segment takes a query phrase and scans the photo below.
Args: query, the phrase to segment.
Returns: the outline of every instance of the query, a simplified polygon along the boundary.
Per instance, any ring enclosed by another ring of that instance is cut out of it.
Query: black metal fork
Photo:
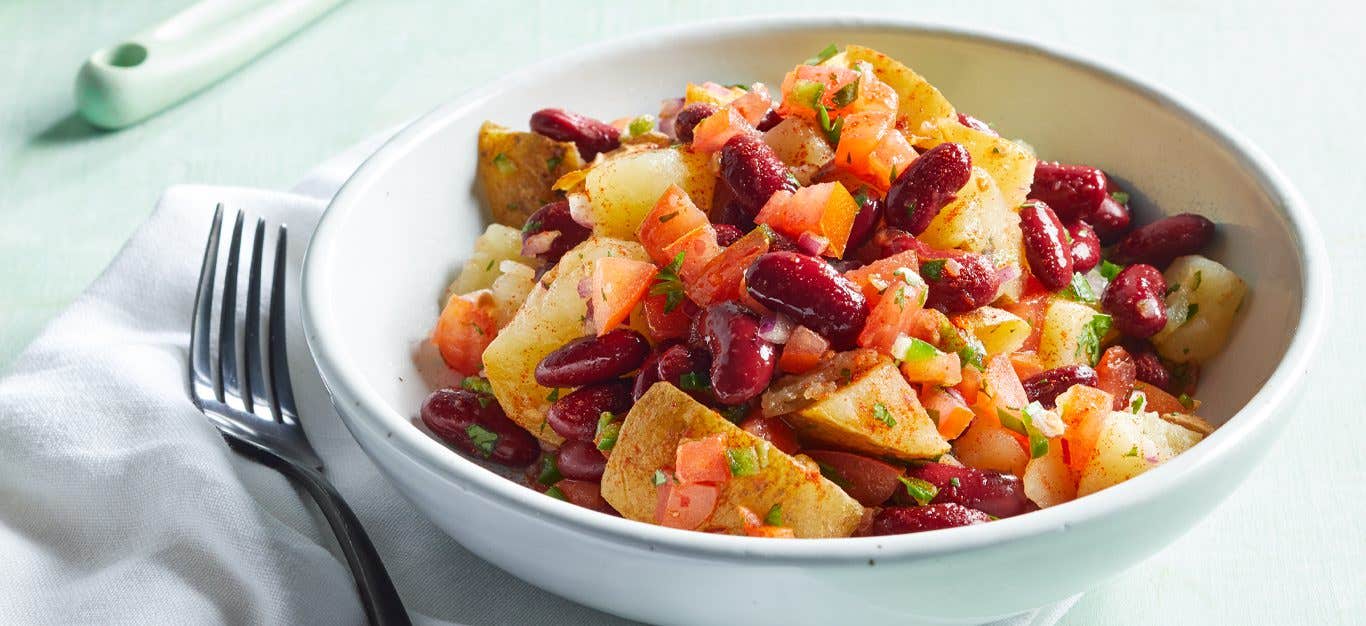
[[[221,298],[216,301],[214,284],[223,226],[224,209],[221,203],[216,209],[207,242],[195,300],[188,370],[190,391],[195,404],[211,420],[234,450],[299,482],[316,502],[335,534],[355,580],[370,624],[379,626],[406,625],[411,622],[377,552],[354,513],[322,473],[322,465],[298,419],[288,370],[285,331],[286,226],[279,225],[269,276],[269,304],[262,304],[263,255],[266,227],[264,220],[257,219],[248,262],[248,284],[241,342],[237,332],[237,283],[242,251],[243,213],[237,213],[230,238]],[[216,309],[219,319],[216,364],[212,350],[212,321]],[[261,337],[263,306],[268,306],[264,355]]]

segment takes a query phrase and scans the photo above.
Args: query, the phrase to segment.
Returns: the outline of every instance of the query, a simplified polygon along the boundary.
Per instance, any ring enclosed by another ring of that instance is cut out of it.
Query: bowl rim
[[[871,15],[801,15],[731,18],[656,29],[584,47],[528,66],[436,108],[401,130],[361,164],[331,200],[310,239],[302,268],[301,311],[307,342],[334,403],[349,429],[365,428],[432,473],[506,507],[593,538],[666,554],[733,561],[760,559],[779,564],[864,564],[870,559],[912,559],[983,548],[1048,533],[1110,516],[1152,500],[1201,474],[1259,432],[1274,426],[1273,413],[1302,378],[1324,329],[1330,305],[1329,265],[1325,242],[1301,195],[1262,150],[1238,133],[1178,95],[1118,67],[1071,50],[992,29]],[[1113,487],[1059,506],[985,524],[908,535],[783,541],[678,530],[606,515],[545,496],[479,466],[412,425],[409,418],[391,407],[340,354],[325,307],[329,290],[329,258],[337,252],[330,236],[359,205],[358,199],[398,158],[447,123],[496,94],[535,80],[568,62],[579,63],[667,42],[784,32],[838,31],[851,29],[878,30],[961,39],[1049,58],[1116,84],[1179,115],[1218,142],[1246,170],[1277,207],[1296,243],[1302,284],[1299,319],[1287,349],[1263,387],[1221,427],[1195,447],[1153,470]]]

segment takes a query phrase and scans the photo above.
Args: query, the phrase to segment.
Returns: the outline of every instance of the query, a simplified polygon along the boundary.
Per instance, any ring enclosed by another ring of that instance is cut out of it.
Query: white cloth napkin
[[[0,585],[0,624],[73,624],[360,624],[363,617],[350,575],[325,524],[302,493],[275,472],[235,455],[188,399],[184,380],[192,297],[210,216],[216,203],[290,226],[291,269],[296,273],[307,238],[327,200],[380,140],[371,140],[321,165],[291,192],[181,185],[166,190],[155,211],[100,277],[30,345],[0,382],[0,556],[5,584]],[[536,589],[472,555],[415,511],[379,474],[332,411],[292,315],[290,369],[303,422],[332,479],[367,528],[416,622],[481,624],[620,623],[618,619]],[[999,623],[1014,626],[1054,624],[1076,598]]]

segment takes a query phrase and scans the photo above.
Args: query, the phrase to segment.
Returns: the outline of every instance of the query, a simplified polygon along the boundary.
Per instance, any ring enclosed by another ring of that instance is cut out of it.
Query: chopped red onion
[[[560,231],[556,230],[544,231],[528,236],[523,242],[521,253],[522,257],[534,257],[548,251],[555,240],[560,235]]]
[[[678,113],[685,106],[685,100],[682,98],[669,98],[661,101],[658,126],[659,130],[673,140],[677,139],[674,129],[674,122]]]
[[[583,193],[569,193],[566,198],[569,204],[571,218],[577,223],[586,228],[592,229],[594,225],[591,210],[591,204],[587,195]]]
[[[818,256],[828,248],[829,244],[829,239],[825,237],[817,235],[809,231],[805,231],[799,237],[797,243],[797,248],[808,255]]]
[[[795,325],[791,319],[781,314],[775,313],[768,313],[761,318],[759,328],[759,337],[773,344],[785,344],[790,337]]]

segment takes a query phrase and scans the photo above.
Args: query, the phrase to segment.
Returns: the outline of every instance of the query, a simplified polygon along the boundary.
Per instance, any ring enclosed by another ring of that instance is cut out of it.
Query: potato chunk
[[[1008,354],[1019,350],[1025,343],[1032,331],[1028,323],[1022,318],[1004,310],[988,306],[979,308],[969,312],[952,316],[951,321],[957,327],[970,333],[981,342],[989,357],[999,354]]]
[[[490,288],[496,279],[503,274],[502,262],[508,259],[534,268],[536,261],[521,256],[521,233],[516,229],[497,223],[488,225],[485,231],[475,240],[473,253],[463,266],[458,276],[448,289],[447,296],[464,294],[480,289]]]
[[[952,119],[956,124],[956,110],[940,91],[909,67],[886,55],[866,47],[849,45],[842,54],[844,67],[849,67],[858,62],[867,62],[872,66],[875,76],[895,90],[898,96],[898,127],[903,128],[913,135],[924,136],[928,134],[928,130],[941,120]]]
[[[1041,331],[1038,353],[1042,366],[1047,369],[1076,364],[1094,365],[1093,357],[1103,338],[1096,335],[1096,331],[1107,325],[1093,322],[1100,313],[1087,305],[1056,297],[1047,307]]]
[[[608,256],[648,261],[648,256],[638,243],[594,236],[566,253],[555,269],[542,278],[542,282],[533,288],[520,308],[483,353],[482,361],[495,395],[509,417],[543,441],[558,445],[564,440],[544,424],[550,401],[546,398],[553,391],[536,383],[533,370],[545,356],[569,341],[585,334],[584,319],[587,312],[585,300],[578,294],[578,283],[592,271],[592,260]]]
[[[1161,418],[1155,413],[1134,414],[1126,411],[1116,411],[1111,413],[1102,425],[1094,454],[1083,469],[1076,494],[1081,497],[1127,480],[1151,469],[1185,451],[1203,439],[1203,435]]]
[[[716,179],[710,156],[684,149],[666,148],[626,151],[597,162],[588,172],[583,184],[590,200],[590,212],[595,234],[621,238],[633,238],[642,221],[669,186],[675,184],[682,188],[699,208],[708,212]]]
[[[930,132],[931,138],[917,145],[924,148],[947,142],[959,143],[969,151],[973,166],[983,168],[996,183],[1007,206],[1016,212],[1024,202],[1031,187],[1037,159],[1027,148],[1013,141],[963,125],[955,118],[940,121]]]
[[[800,538],[841,537],[850,535],[864,514],[862,506],[833,483],[821,476],[816,466],[804,464],[730,422],[670,384],[656,383],[634,406],[625,419],[600,484],[603,497],[626,518],[654,523],[659,491],[653,480],[656,470],[673,467],[679,441],[721,434],[728,450],[753,449],[759,462],[756,474],[731,477],[722,487],[715,511],[700,529],[743,534],[744,522],[737,507],[742,506],[761,514],[780,504],[784,523]]]
[[[573,143],[556,141],[535,133],[514,131],[491,122],[485,122],[480,129],[478,139],[478,156],[476,178],[494,221],[515,228],[520,228],[531,213],[557,198],[551,187],[560,176],[585,166]]]
[[[991,258],[996,267],[1023,267],[1024,257],[1020,220],[1015,209],[1007,204],[991,176],[981,167],[973,167],[971,179],[957,194],[957,198],[942,208],[919,239],[936,248],[964,250],[983,254]],[[1002,286],[1002,295],[1011,300],[1018,299],[1024,279],[1017,277]]]
[[[1203,362],[1215,356],[1224,346],[1247,291],[1246,284],[1233,272],[1221,264],[1199,255],[1191,255],[1175,259],[1163,274],[1168,286],[1176,288],[1166,296],[1168,319],[1167,325],[1151,340],[1161,356],[1176,362]]]
[[[948,451],[950,446],[939,433],[936,425],[921,405],[916,394],[890,359],[882,357],[876,365],[858,372],[853,372],[837,387],[822,395],[812,403],[787,415],[786,419],[803,438],[836,447],[862,452],[876,456],[888,456],[906,460],[918,460],[936,457]]]

